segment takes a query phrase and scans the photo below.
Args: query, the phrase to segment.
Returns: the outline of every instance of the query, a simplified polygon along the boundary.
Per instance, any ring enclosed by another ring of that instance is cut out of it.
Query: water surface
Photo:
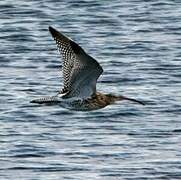
[[[38,0],[19,1],[4,0],[0,2],[0,43],[0,163],[0,179],[42,179],[46,180],[73,179],[96,179],[100,180],[129,179],[181,179],[181,146],[180,142],[181,136],[181,80],[181,52],[180,48],[181,40],[181,2],[176,0],[164,0],[155,1],[133,0],[123,1],[115,0],[111,1],[85,0],[66,1],[48,0],[42,1]],[[58,105],[54,106],[47,106],[31,105],[29,101],[42,95],[53,95],[62,87],[61,64],[61,59],[58,53],[54,42],[48,31],[48,25],[53,26],[77,42],[91,55],[97,59],[104,69],[104,74],[100,77],[97,89],[102,92],[120,94],[140,99],[147,103],[145,107],[129,102],[121,102],[96,111],[88,112],[78,112],[65,109]]]

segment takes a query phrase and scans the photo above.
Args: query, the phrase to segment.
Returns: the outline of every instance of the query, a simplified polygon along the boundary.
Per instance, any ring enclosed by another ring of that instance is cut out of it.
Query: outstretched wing
[[[63,72],[64,86],[61,92],[62,93],[64,93],[68,91],[68,87],[70,78],[71,71],[73,67],[73,64],[75,60],[75,54],[72,49],[70,45],[71,40],[67,37],[62,34],[50,26],[49,29],[50,32],[52,36],[56,42],[57,47],[62,56],[63,62]]]
[[[57,46],[63,57],[63,69],[64,87],[62,92],[67,92],[65,96],[64,95],[65,98],[78,97],[82,98],[89,97],[94,93],[96,92],[96,84],[97,80],[104,70],[102,68],[96,60],[87,54],[85,52],[80,46],[51,27],[49,27],[49,29],[52,35],[56,41]]]

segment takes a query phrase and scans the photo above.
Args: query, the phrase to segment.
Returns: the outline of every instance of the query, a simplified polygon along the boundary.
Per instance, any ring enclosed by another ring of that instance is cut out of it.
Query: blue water
[[[5,180],[31,180],[39,179],[46,180],[52,180],[69,179],[82,180],[86,179],[95,180],[142,179],[181,179],[181,38],[181,0],[155,0],[151,1],[141,0],[131,0],[125,1],[115,0],[111,1],[85,0],[66,0],[62,1],[54,0],[29,0],[25,1],[19,0],[2,0],[0,4],[0,116],[0,179]],[[48,25],[53,26],[79,43],[89,54],[97,59],[104,69],[104,73],[99,80],[97,88],[100,92],[113,93],[119,95],[123,95],[145,101],[147,105],[143,106],[129,102],[121,102],[96,111],[86,112],[71,111],[58,106],[46,106],[32,105],[28,102],[35,98],[46,95],[55,95],[62,86],[61,59],[56,49],[56,45],[48,31]]]

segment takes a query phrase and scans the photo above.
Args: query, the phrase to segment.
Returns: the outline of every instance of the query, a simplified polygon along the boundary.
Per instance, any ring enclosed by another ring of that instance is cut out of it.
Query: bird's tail
[[[48,97],[44,97],[32,100],[31,102],[30,100],[30,103],[45,104],[54,104],[60,102],[58,98],[56,97],[58,96],[46,96]]]

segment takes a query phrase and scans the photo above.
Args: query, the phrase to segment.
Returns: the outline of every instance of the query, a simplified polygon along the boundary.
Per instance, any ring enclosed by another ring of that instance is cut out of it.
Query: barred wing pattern
[[[49,30],[52,36],[56,42],[57,46],[57,47],[63,58],[63,72],[64,86],[62,90],[61,89],[61,93],[64,93],[68,91],[68,83],[70,79],[70,75],[73,65],[74,61],[76,60],[75,55],[70,45],[70,39],[66,37],[62,34],[53,28],[51,27],[49,27]]]
[[[51,27],[49,27],[49,29],[52,35],[56,41],[57,46],[63,57],[63,68],[64,86],[63,91],[68,93],[64,96],[64,98],[68,98],[75,97],[84,98],[89,97],[96,92],[96,86],[97,80],[104,70],[102,68],[97,61],[86,53],[85,52],[80,46],[73,41],[69,39]]]

